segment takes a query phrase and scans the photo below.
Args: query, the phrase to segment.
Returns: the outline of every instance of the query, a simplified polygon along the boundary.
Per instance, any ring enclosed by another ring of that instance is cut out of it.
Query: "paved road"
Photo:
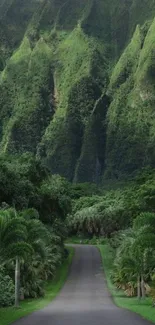
[[[75,254],[69,276],[63,288],[57,298],[47,307],[40,311],[36,312],[31,315],[16,322],[14,325],[150,325],[150,322],[146,321],[136,314],[120,308],[116,307],[113,302],[107,289],[106,282],[102,272],[101,258],[97,248],[90,246],[75,245]]]

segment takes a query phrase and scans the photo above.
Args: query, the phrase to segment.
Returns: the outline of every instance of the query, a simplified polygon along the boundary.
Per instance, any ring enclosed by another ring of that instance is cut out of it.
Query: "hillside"
[[[123,178],[146,166],[155,166],[155,115],[154,111],[155,101],[155,0],[149,0],[28,0],[0,0],[0,7],[0,149],[1,153],[20,154],[24,152],[32,152],[44,162],[50,169],[52,173],[59,173],[72,181],[81,182],[87,181],[94,182],[99,182],[104,178]]]

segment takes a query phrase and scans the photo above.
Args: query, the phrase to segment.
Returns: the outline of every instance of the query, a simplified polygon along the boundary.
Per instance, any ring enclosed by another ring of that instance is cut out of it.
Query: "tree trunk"
[[[140,299],[141,297],[141,287],[140,280],[140,276],[138,276],[137,281],[137,298]]]
[[[145,285],[143,275],[141,277],[141,288],[142,298],[145,299]]]
[[[19,307],[20,295],[20,264],[19,259],[20,258],[16,257],[16,261],[15,274],[15,307],[19,308],[17,307]]]

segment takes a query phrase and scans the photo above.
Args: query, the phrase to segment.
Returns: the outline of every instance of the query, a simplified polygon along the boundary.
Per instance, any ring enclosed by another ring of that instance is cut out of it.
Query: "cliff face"
[[[27,151],[34,152],[50,168],[53,173],[59,173],[74,181],[90,181],[99,182],[103,177],[112,178],[124,177],[147,165],[155,166],[155,29],[155,0],[28,0],[1,0],[0,5],[0,146],[1,152],[20,153]]]

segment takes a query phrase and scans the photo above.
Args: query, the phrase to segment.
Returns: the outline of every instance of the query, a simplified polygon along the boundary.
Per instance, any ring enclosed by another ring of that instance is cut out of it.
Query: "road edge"
[[[23,319],[22,318],[42,309],[50,304],[57,296],[61,290],[67,279],[72,262],[74,254],[74,248],[70,246],[68,246],[69,254],[66,260],[62,264],[58,270],[58,272],[54,280],[48,282],[46,286],[45,287],[45,295],[43,298],[28,300],[21,303],[21,307],[18,309],[13,308],[15,307],[1,308],[0,309],[0,325],[6,325],[15,324],[14,322],[19,321],[17,320]],[[50,289],[54,291],[51,292]]]

